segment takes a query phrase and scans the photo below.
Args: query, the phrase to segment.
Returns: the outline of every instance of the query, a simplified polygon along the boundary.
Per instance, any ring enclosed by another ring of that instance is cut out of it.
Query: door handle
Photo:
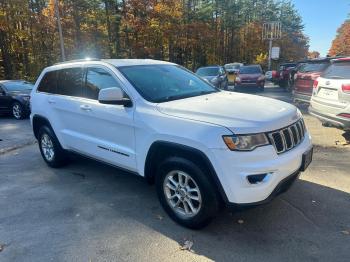
[[[87,105],[82,105],[81,104],[80,109],[86,111],[91,111],[92,110],[91,106]]]
[[[56,103],[55,100],[51,99],[48,99],[48,103],[51,104],[55,104]]]

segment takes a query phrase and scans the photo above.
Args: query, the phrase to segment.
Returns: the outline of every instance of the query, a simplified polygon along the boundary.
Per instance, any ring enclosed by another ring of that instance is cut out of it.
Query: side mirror
[[[112,87],[110,88],[106,88],[99,91],[98,99],[99,103],[106,104],[122,105],[126,107],[131,107],[132,105],[132,101],[127,97],[125,97],[123,92],[120,88],[116,87]]]

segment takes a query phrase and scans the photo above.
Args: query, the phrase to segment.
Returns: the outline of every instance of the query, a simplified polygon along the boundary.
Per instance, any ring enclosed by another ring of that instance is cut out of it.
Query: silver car
[[[315,116],[320,119],[325,126],[330,126],[349,131],[350,129],[350,57],[344,58],[334,59],[331,64],[318,79],[314,81],[313,92],[309,109],[310,114]]]

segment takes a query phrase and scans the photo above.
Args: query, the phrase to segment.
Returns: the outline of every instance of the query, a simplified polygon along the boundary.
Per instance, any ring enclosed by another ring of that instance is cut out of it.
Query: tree
[[[332,45],[329,51],[329,55],[331,56],[335,56],[340,55],[349,56],[350,54],[350,19],[347,19],[341,26],[337,31],[337,34],[334,40],[333,39]]]

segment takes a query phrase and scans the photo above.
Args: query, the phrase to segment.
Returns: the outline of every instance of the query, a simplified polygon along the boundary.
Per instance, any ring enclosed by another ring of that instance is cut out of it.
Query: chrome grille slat
[[[279,154],[283,153],[292,149],[301,143],[305,137],[306,129],[305,125],[302,119],[300,119],[295,123],[279,130],[268,133],[269,138],[277,153]]]

